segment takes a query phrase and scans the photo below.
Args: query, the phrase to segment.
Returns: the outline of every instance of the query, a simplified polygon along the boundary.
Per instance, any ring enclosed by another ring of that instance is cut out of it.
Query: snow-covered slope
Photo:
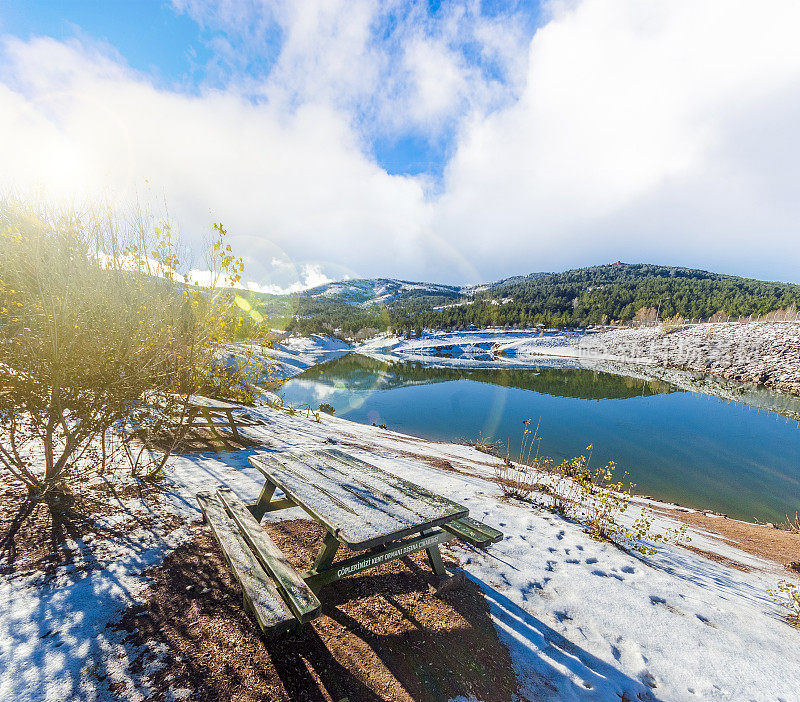
[[[354,279],[332,282],[306,290],[301,294],[307,297],[318,299],[325,299],[363,306],[395,303],[413,297],[423,296],[430,297],[439,297],[455,301],[472,298],[476,294],[548,275],[547,273],[533,273],[526,276],[517,276],[493,282],[463,286],[421,282],[415,282],[389,278]]]
[[[800,683],[800,632],[786,624],[765,591],[782,575],[776,564],[751,556],[706,533],[692,533],[693,547],[719,554],[751,571],[747,572],[708,559],[678,546],[659,546],[656,556],[632,555],[588,536],[582,527],[528,503],[505,500],[493,478],[492,458],[463,445],[434,443],[325,415],[320,423],[268,410],[269,426],[252,430],[252,435],[275,445],[314,450],[325,440],[364,447],[346,450],[395,474],[439,492],[469,507],[471,516],[502,529],[506,538],[485,552],[459,545],[451,547],[468,576],[484,589],[500,638],[507,644],[529,700],[653,700],[796,699]],[[182,459],[175,472],[179,479],[194,482],[200,474],[209,485],[220,476],[249,501],[257,492],[244,456],[234,464],[246,477],[226,465],[226,460]],[[434,469],[424,458],[446,460],[458,471]],[[656,517],[657,531],[676,526],[669,518]],[[274,519],[304,516],[298,509],[296,515],[285,512]],[[632,522],[639,510],[634,506],[625,517]]]
[[[377,279],[354,279],[329,283],[305,291],[302,295],[313,298],[334,300],[353,305],[369,306],[375,304],[386,304],[397,301],[402,298],[423,295],[457,299],[463,294],[461,287],[429,283],[422,283],[383,278]]]
[[[797,700],[800,687],[800,632],[787,624],[765,592],[782,576],[778,565],[747,554],[707,532],[692,532],[692,546],[723,557],[714,561],[679,546],[659,545],[656,556],[633,555],[591,538],[582,527],[529,503],[506,500],[493,479],[493,458],[464,445],[434,443],[325,415],[317,422],[266,408],[248,412],[264,418],[266,425],[242,430],[260,444],[309,450],[331,442],[385,469],[467,505],[472,516],[501,529],[506,537],[485,552],[455,544],[449,548],[463,570],[485,593],[499,637],[509,647],[518,677],[529,700]],[[143,653],[126,647],[123,635],[109,626],[147,584],[141,574],[190,533],[186,527],[173,531],[139,529],[120,542],[96,544],[96,560],[61,569],[47,584],[29,575],[0,580],[0,700],[103,699],[105,686],[113,684],[124,699],[139,700],[149,697],[148,674],[157,670],[166,652],[149,651],[143,671],[135,660]],[[186,519],[199,517],[193,495],[199,490],[226,483],[247,502],[257,497],[263,478],[246,463],[251,450],[223,454],[200,453],[172,459],[172,491],[159,511]],[[277,519],[305,516],[297,509],[268,516]],[[660,515],[653,526],[660,530],[675,524]],[[633,506],[625,517],[632,520],[639,509]]]
[[[351,352],[352,348],[346,343],[335,337],[318,334],[313,334],[308,337],[289,335],[278,341],[274,342],[272,348],[264,350],[260,353],[268,360],[270,369],[269,380],[274,381],[288,379],[315,365],[338,358]]]

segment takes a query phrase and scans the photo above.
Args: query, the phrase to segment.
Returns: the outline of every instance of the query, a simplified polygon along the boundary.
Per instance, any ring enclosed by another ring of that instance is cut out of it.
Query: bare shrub
[[[464,441],[465,444],[472,447],[481,452],[491,455],[497,455],[500,450],[500,442],[498,441],[493,442],[479,434],[479,438],[476,440],[468,440]]]
[[[623,523],[622,516],[628,509],[632,498],[633,484],[615,478],[616,465],[612,462],[600,468],[589,467],[593,445],[587,447],[588,453],[556,464],[553,459],[539,456],[539,426],[534,430],[530,429],[530,419],[523,423],[523,435],[518,463],[512,462],[507,454],[502,464],[495,467],[495,478],[506,496],[519,499],[528,499],[536,491],[544,496],[543,505],[561,515],[584,524],[590,534],[596,538],[610,541],[626,548],[646,554],[653,554],[656,550],[647,543],[679,543],[688,539],[686,525],[659,533],[652,530],[653,510],[643,509],[630,526]]]
[[[555,482],[551,494],[554,511],[585,524],[590,534],[596,538],[610,541],[644,554],[653,554],[656,550],[645,542],[664,543],[679,543],[688,539],[686,525],[660,533],[652,530],[653,512],[644,508],[630,526],[623,523],[621,517],[628,510],[632,497],[632,490],[635,485],[615,477],[616,464],[612,462],[600,468],[589,468],[592,444],[587,447],[589,457],[583,455],[563,462],[554,468]]]
[[[506,457],[501,464],[495,466],[495,478],[505,496],[523,500],[528,499],[533,492],[546,490],[546,486],[538,480],[538,476],[550,469],[549,459],[537,460],[531,464],[513,462]]]
[[[84,486],[106,466],[110,453],[123,452],[137,476],[152,479],[162,475],[170,450],[152,453],[153,438],[166,432],[179,442],[188,397],[196,392],[247,400],[251,393],[248,363],[221,363],[220,349],[246,324],[229,288],[239,281],[243,262],[233,256],[222,225],[214,225],[215,237],[207,262],[211,275],[202,288],[178,273],[180,263],[173,230],[137,209],[123,216],[106,208],[88,207],[83,209],[27,204],[7,197],[0,200],[0,392],[0,469],[55,510],[64,496]]]

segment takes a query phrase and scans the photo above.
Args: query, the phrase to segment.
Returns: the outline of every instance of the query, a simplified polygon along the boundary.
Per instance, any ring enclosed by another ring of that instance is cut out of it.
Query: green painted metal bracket
[[[302,576],[311,589],[316,592],[323,586],[348,576],[410,554],[423,549],[434,551],[439,556],[438,545],[454,538],[451,534],[441,530],[437,530],[405,541],[398,542],[375,551],[338,562],[332,567],[321,571],[311,570],[306,572]]]

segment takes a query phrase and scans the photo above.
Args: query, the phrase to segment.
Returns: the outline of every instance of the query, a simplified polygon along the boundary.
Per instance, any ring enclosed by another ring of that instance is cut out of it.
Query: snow
[[[51,579],[31,574],[3,579],[0,583],[0,700],[102,700],[104,684],[121,683],[127,687],[125,697],[133,701],[148,698],[146,686],[134,685],[129,669],[132,660],[144,656],[154,665],[159,665],[153,652],[131,651],[115,631],[105,627],[135,602],[136,595],[148,584],[141,574],[147,568],[160,562],[167,553],[190,535],[188,524],[170,533],[160,528],[133,530],[122,541],[93,543],[93,551],[73,566],[62,569]]]
[[[358,305],[366,307],[377,304],[383,304],[397,299],[408,293],[425,293],[450,297],[455,297],[464,294],[465,288],[440,284],[412,282],[395,279],[377,278],[379,279],[361,279],[341,281],[323,285],[306,291],[306,295],[317,298],[338,298],[343,302],[352,305]]]
[[[535,358],[553,354],[514,353],[511,349],[524,348],[528,344],[543,348],[559,348],[577,341],[581,336],[568,332],[546,335],[537,330],[480,329],[472,331],[450,332],[423,332],[421,337],[408,339],[391,335],[378,336],[355,347],[355,352],[384,361],[399,360],[430,365],[453,367],[526,367],[535,362]]]
[[[259,443],[308,450],[341,445],[351,454],[467,506],[471,516],[504,531],[504,539],[484,552],[456,542],[448,547],[466,573],[485,593],[498,634],[511,652],[515,669],[528,699],[577,700],[703,700],[748,699],[797,700],[800,687],[800,631],[788,625],[766,593],[783,575],[778,565],[743,552],[710,533],[690,530],[692,545],[752,567],[747,573],[675,545],[659,545],[656,556],[632,554],[591,538],[579,524],[563,519],[537,505],[505,499],[493,478],[496,459],[465,445],[430,442],[323,414],[319,422],[271,408],[249,410],[266,424],[241,430]],[[124,699],[145,699],[148,695],[147,670],[163,665],[164,652],[133,650],[111,625],[148,584],[142,574],[192,533],[187,525],[170,532],[158,525],[131,531],[123,541],[96,541],[86,564],[63,568],[49,581],[28,573],[0,581],[0,700],[108,699],[107,684],[124,683]],[[193,494],[224,483],[248,502],[258,495],[263,479],[246,461],[257,448],[229,453],[198,453],[172,458],[171,490],[155,514],[180,514],[187,522],[200,516]],[[327,345],[320,340],[288,346],[302,355]],[[434,469],[423,458],[448,460],[457,471]],[[275,520],[304,516],[297,508],[266,516]],[[654,526],[659,532],[676,525],[667,517],[655,516]],[[130,664],[138,657],[146,662],[144,673],[133,674]],[[626,512],[626,519],[635,519],[637,505]]]
[[[274,342],[272,348],[265,349],[260,352],[271,364],[269,380],[274,381],[288,379],[316,365],[338,358],[351,352],[352,348],[346,343],[335,337],[318,334],[313,334],[308,337],[290,335],[279,341]]]

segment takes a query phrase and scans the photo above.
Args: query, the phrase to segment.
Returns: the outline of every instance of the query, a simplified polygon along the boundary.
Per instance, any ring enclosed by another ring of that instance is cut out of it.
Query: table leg
[[[323,542],[323,545],[312,567],[313,572],[319,572],[327,569],[331,566],[336,553],[339,547],[340,543],[336,537],[329,532],[326,532]]]
[[[434,544],[425,549],[429,563],[435,575],[442,577],[446,576],[446,570],[441,555],[438,544]],[[435,532],[431,530],[421,531],[421,536],[426,536],[435,533]]]
[[[248,509],[259,522],[267,510],[267,505],[271,500],[276,488],[274,484],[266,480],[257,502],[248,506]]]
[[[208,423],[210,429],[213,435],[219,440],[224,442],[223,438],[218,432],[215,427],[211,414],[207,408],[201,408],[201,412]]]
[[[226,410],[226,414],[233,434],[236,439],[240,441],[240,436],[231,410]]]

